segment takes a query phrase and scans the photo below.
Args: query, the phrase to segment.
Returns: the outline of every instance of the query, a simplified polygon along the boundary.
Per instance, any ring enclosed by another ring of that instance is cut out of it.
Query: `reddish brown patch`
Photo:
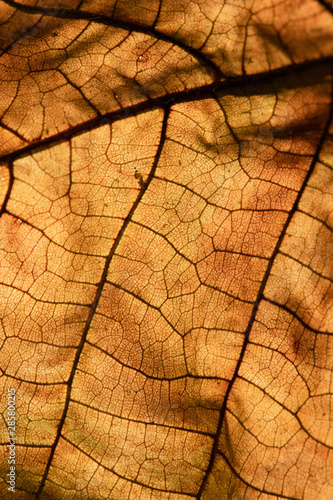
[[[151,60],[151,56],[148,50],[142,52],[138,55],[137,62],[138,63],[146,63],[150,61]]]

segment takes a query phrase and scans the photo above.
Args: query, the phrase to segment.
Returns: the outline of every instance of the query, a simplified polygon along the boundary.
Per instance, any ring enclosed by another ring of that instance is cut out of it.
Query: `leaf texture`
[[[313,0],[220,0],[107,1],[103,0],[0,1],[0,94],[0,347],[2,428],[0,498],[13,498],[6,482],[8,470],[7,393],[13,386],[16,390],[16,499],[203,500],[328,500],[333,497],[333,311],[332,302],[333,126],[332,121],[333,3]]]

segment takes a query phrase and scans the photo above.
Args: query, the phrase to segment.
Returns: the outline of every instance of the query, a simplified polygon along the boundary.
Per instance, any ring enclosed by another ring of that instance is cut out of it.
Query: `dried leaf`
[[[271,500],[275,499],[328,500],[333,497],[333,388],[332,384],[333,344],[332,276],[333,172],[332,78],[333,42],[332,2],[321,0],[221,0],[108,1],[104,0],[1,0],[0,152],[0,349],[2,426],[0,492],[3,499],[12,498],[11,479],[17,499],[164,500]],[[10,476],[9,417],[7,406],[12,389],[15,393],[14,479]]]

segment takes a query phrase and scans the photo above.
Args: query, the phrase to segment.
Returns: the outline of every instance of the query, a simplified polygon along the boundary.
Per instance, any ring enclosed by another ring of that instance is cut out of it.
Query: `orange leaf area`
[[[0,355],[1,387],[0,498],[17,500],[241,500],[330,500],[333,496],[333,378],[332,235],[333,215],[333,106],[332,102],[333,4],[323,0],[208,1],[4,0],[0,1]]]

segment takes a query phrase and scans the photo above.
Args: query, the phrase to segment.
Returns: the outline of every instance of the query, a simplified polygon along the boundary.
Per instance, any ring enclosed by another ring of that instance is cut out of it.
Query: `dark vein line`
[[[172,231],[171,229],[168,234],[165,235],[138,221],[133,221],[133,223],[146,229],[150,231],[163,239],[170,245],[177,255],[179,255],[191,265],[195,268],[196,274],[201,285],[204,285],[210,288],[211,286],[202,281],[198,274],[196,267],[200,263],[212,254],[218,253],[225,254],[223,253],[243,256],[251,258],[255,258],[259,260],[268,260],[268,258],[261,255],[251,254],[244,252],[225,249],[220,249],[211,252],[196,262],[191,261],[182,251],[178,250],[174,244],[168,239],[169,235]],[[211,287],[216,290],[220,291],[233,298],[237,298],[242,301],[243,300],[223,290],[216,287]],[[249,300],[244,300],[244,302],[251,303],[253,302]],[[155,179],[158,179],[158,176],[155,176]]]
[[[106,280],[111,261],[122,238],[133,216],[135,211],[154,176],[161,154],[165,140],[166,135],[167,123],[170,112],[170,106],[165,107],[159,144],[156,153],[154,161],[149,175],[147,181],[141,189],[134,203],[125,220],[123,225],[118,234],[107,258],[101,280],[97,290],[95,298],[90,311],[74,361],[73,366],[67,384],[67,394],[63,412],[57,431],[54,443],[39,487],[36,496],[36,500],[40,499],[45,485],[55,452],[57,446],[59,442],[70,402],[70,398],[73,381],[83,349],[86,343],[86,339],[94,316],[99,303]]]
[[[321,158],[320,163],[326,167],[331,171],[333,171],[333,166],[326,161],[322,159]],[[333,141],[333,136],[331,135],[330,134],[329,139],[332,143]],[[320,190],[320,189],[313,186],[310,187],[313,187],[315,189]]]
[[[314,220],[318,222],[327,229],[331,232],[333,232],[333,227],[329,226],[327,222],[321,219],[313,214],[306,212],[305,210],[299,209],[299,213],[301,213]]]
[[[241,61],[241,68],[242,74],[246,74],[245,65],[245,58],[246,48],[248,43],[249,33],[249,23],[250,23],[252,19],[252,15],[249,15],[244,27],[244,32],[243,47]],[[251,61],[251,56],[249,60]]]
[[[281,251],[279,253],[288,259],[289,259],[295,262],[304,268],[308,269],[309,270],[315,275],[324,280],[331,282],[329,283],[333,283],[333,279],[329,276],[322,274],[318,271],[311,267],[311,265],[305,263],[294,256],[285,252]]]
[[[218,445],[223,423],[224,423],[229,395],[238,376],[239,370],[249,341],[249,337],[261,302],[264,298],[264,291],[277,255],[279,251],[291,221],[298,208],[299,204],[309,180],[319,159],[319,155],[321,151],[329,130],[330,125],[333,119],[333,85],[329,114],[315,153],[309,169],[291,210],[288,216],[274,250],[270,259],[253,307],[252,313],[246,331],[243,345],[234,374],[228,387],[226,393],[221,409],[221,413],[218,427],[211,453],[210,459],[205,476],[203,480],[197,495],[197,500],[201,499],[206,485],[213,468],[218,450]]]
[[[42,235],[50,243],[75,256],[78,255],[86,257],[91,257],[97,259],[105,260],[106,256],[102,254],[93,253],[76,251],[69,248],[63,244],[58,243],[57,241],[53,240],[48,236],[46,232],[50,226],[45,228],[44,230],[35,225],[27,219],[17,216],[9,210],[5,209],[0,212],[0,218],[3,213],[9,216],[20,220],[25,224]],[[89,214],[89,218],[92,219],[94,218],[99,219],[103,217],[118,221],[124,221],[124,218],[120,217],[112,216],[104,216],[100,214],[94,215]],[[72,211],[72,213],[78,217],[82,218],[86,217],[79,213]],[[38,190],[34,184],[33,189],[39,194],[43,196],[43,192]],[[21,180],[20,182],[30,187],[31,185]],[[13,169],[9,168],[10,174]],[[93,285],[96,283],[87,283]],[[66,303],[71,303],[76,304],[71,302],[63,302]],[[120,188],[114,188],[117,189],[122,189]],[[102,188],[104,186],[101,184]],[[54,224],[52,222],[51,226]],[[51,301],[46,301],[52,303]]]
[[[80,94],[82,98],[86,103],[94,112],[97,116],[102,117],[101,113],[97,107],[91,102],[89,100],[85,95],[81,88],[72,81],[70,79],[66,74],[66,73],[59,68],[57,68],[56,72],[59,72],[71,87],[72,87]]]
[[[218,454],[222,457],[233,474],[237,479],[249,488],[253,490],[262,493],[266,493],[264,494],[272,496],[275,498],[293,500],[300,500],[299,498],[297,499],[294,497],[287,496],[280,493],[273,493],[268,491],[264,489],[260,489],[256,487],[244,480],[241,476],[234,468],[229,460],[226,456],[222,451],[218,450]]]
[[[270,345],[263,345],[258,342],[252,341],[250,340],[248,344],[269,352],[272,357],[274,354],[277,354],[287,362],[288,366],[292,365],[295,370],[297,375],[302,381],[307,389],[308,391],[308,380],[304,375],[301,370],[303,366],[304,359],[300,360],[297,358],[297,353],[294,353],[296,360],[292,361],[290,355],[288,355],[288,351],[284,352],[280,349],[280,345],[275,348]],[[243,377],[239,375],[238,377],[248,383],[253,385],[261,390],[266,393],[265,389],[259,385],[255,385],[251,380],[248,380]],[[281,405],[282,404],[271,395],[267,393],[269,397]],[[262,326],[262,322],[257,322]],[[310,351],[314,350],[313,346]],[[296,361],[298,363],[295,365]]]
[[[213,99],[216,92],[223,93],[226,95],[234,95],[242,88],[246,89],[247,95],[254,95],[259,85],[271,81],[276,78],[287,77],[298,72],[310,69],[314,71],[319,67],[324,66],[325,74],[331,74],[333,62],[333,56],[323,58],[313,61],[307,61],[296,66],[288,66],[274,70],[253,75],[231,77],[226,81],[206,85],[178,92],[175,92],[155,98],[151,98],[145,101],[107,113],[103,115],[88,120],[61,132],[55,134],[44,139],[39,139],[20,149],[11,153],[0,156],[0,162],[13,161],[22,156],[28,154],[35,150],[42,150],[53,144],[62,142],[98,127],[146,112],[167,107],[171,105],[194,101],[196,100]]]
[[[113,418],[126,421],[131,422],[135,424],[140,423],[146,426],[150,426],[154,425],[158,427],[161,427],[172,430],[177,430],[182,432],[189,433],[206,436],[210,438],[214,438],[214,434],[197,429],[192,429],[188,427],[181,427],[169,424],[167,424],[151,420],[142,420],[135,418],[125,417],[121,415],[109,412],[88,404],[75,399],[71,399],[71,402],[77,404],[86,408],[97,412],[101,414],[106,415]],[[214,408],[208,408],[209,410],[216,411]],[[202,406],[201,406],[201,408],[207,408]],[[50,448],[50,446],[47,447]]]
[[[297,415],[297,411],[293,411],[269,393],[265,388],[260,386],[252,381],[247,379],[244,377],[239,375],[239,379],[243,381],[247,384],[252,386],[256,389],[262,392],[265,396],[271,400],[298,421],[298,423],[304,432],[306,432],[301,423]],[[247,428],[245,423],[241,420],[239,416],[229,408],[227,410],[238,422],[241,427],[252,436],[253,436],[258,443],[264,444],[264,441],[261,441],[258,436],[251,430]],[[276,445],[264,445],[268,447],[266,448],[279,447]],[[251,345],[257,345],[256,343]]]
[[[106,16],[88,12],[68,9],[58,8],[35,7],[22,4],[12,0],[1,0],[6,4],[28,14],[40,14],[46,16],[63,19],[92,21],[96,23],[121,29],[132,32],[133,31],[149,35],[160,40],[176,45],[197,60],[208,72],[212,74],[215,82],[219,81],[225,77],[219,67],[199,50],[192,47],[181,40],[172,37],[158,30],[153,26],[151,27],[117,19],[112,19]]]
[[[77,445],[72,442],[64,436],[61,437],[74,448],[81,452],[81,453],[85,455],[91,460],[116,476],[130,483],[141,486],[150,490],[150,491],[155,491],[162,492],[170,494],[185,495],[195,498],[195,495],[190,493],[185,493],[170,489],[164,489],[155,487],[137,480],[129,478],[117,472],[112,468],[108,467],[101,462],[103,461],[99,461],[91,455]],[[111,491],[112,493],[112,488]]]
[[[15,377],[17,376],[11,374],[7,374],[6,371],[1,369],[0,372],[6,374],[6,376],[10,379],[12,379],[18,381],[19,383],[28,384],[39,386],[51,386],[49,387],[57,386],[66,385],[66,381],[60,382],[47,382],[35,381],[24,379],[21,378],[23,377]]]
[[[31,449],[29,448],[46,449],[50,449],[51,447],[50,445],[40,444],[37,445],[30,443],[29,444],[16,442],[15,444],[17,447]],[[6,446],[8,445],[8,441],[4,443],[0,443],[0,446]],[[26,493],[27,493],[27,490],[26,489],[22,490]],[[18,489],[17,487],[14,488]]]
[[[297,313],[286,306],[264,296],[263,295],[263,300],[264,300],[273,305],[278,307],[278,308],[283,310],[286,312],[298,321],[303,327],[312,332],[316,334],[329,335],[333,335],[333,332],[326,332],[319,330],[317,330],[312,327],[303,320]]]
[[[333,6],[329,4],[329,3],[324,0],[317,0],[318,3],[324,7],[327,11],[333,15]]]
[[[15,290],[25,295],[26,295],[36,302],[53,305],[66,305],[73,306],[86,307],[90,308],[91,307],[91,303],[80,303],[72,301],[60,301],[52,302],[51,300],[47,300],[42,298],[37,298],[31,294],[30,290],[25,290],[16,286],[15,285],[1,282],[1,285],[8,288],[12,290]],[[94,283],[87,283],[89,284],[87,285],[96,286],[96,284]]]
[[[1,285],[11,289],[11,290],[15,290],[29,297],[35,301],[41,303],[45,304],[58,305],[72,305],[82,307],[91,307],[91,303],[80,303],[72,301],[56,301],[52,302],[51,300],[47,300],[42,298],[37,298],[31,293],[29,289],[25,290],[15,285],[6,283],[0,282]],[[79,283],[83,283],[87,285],[92,287],[96,287],[96,283],[87,283],[69,280],[65,282]],[[53,275],[57,276],[54,272]]]
[[[183,336],[170,321],[162,312],[160,307],[153,305],[147,301],[142,297],[135,293],[114,282],[107,279],[106,282],[109,286],[112,286],[131,296],[135,299],[146,305],[147,309],[152,309],[158,312],[165,322],[169,325],[173,332],[177,334],[179,336],[180,340]],[[109,320],[109,317],[104,314],[98,313],[96,313],[102,316],[107,317]]]
[[[27,143],[28,141],[28,140],[24,138],[21,134],[7,125],[2,121],[0,121],[0,127],[8,131],[17,137],[21,140]]]
[[[209,201],[211,197],[215,196],[219,188],[218,185],[212,194],[210,194],[208,198],[207,198],[188,186],[176,181],[172,179],[170,179],[156,175],[155,178],[157,180],[163,181],[163,182],[175,185],[186,191],[190,192],[191,193],[205,202],[205,204],[214,207],[223,208],[223,206]],[[229,209],[224,209],[225,211],[229,213],[228,217],[229,215],[230,217],[231,210]],[[171,140],[170,140],[170,142],[176,142]],[[185,148],[187,146],[181,145]],[[216,165],[215,169],[218,165],[216,163]]]
[[[157,13],[154,21],[152,25],[152,28],[155,28],[157,23],[158,23],[159,18],[161,13],[162,4],[163,0],[159,0],[159,4]]]
[[[159,377],[154,375],[150,375],[145,372],[140,368],[136,368],[131,365],[124,362],[109,352],[98,345],[94,344],[88,340],[86,340],[86,344],[106,355],[109,359],[110,358],[114,360],[123,367],[133,371],[143,376],[148,380],[154,380],[152,381],[171,383],[175,381],[182,380],[211,380],[229,382],[226,378],[214,376],[206,376],[196,375],[189,373],[184,373],[186,374],[170,377],[163,376]],[[88,374],[82,370],[77,369],[77,371],[82,371],[80,372]],[[208,409],[213,409],[212,407]]]
[[[149,307],[158,311],[161,315],[167,322],[172,328],[172,329],[182,337],[183,335],[179,333],[176,329],[164,315],[161,310],[166,301],[171,300],[180,296],[181,295],[171,296],[173,297],[168,297],[160,307],[152,305],[146,300],[142,297],[135,293],[114,282],[107,280],[107,283],[114,286],[131,295],[138,300],[139,300]],[[223,297],[228,297],[240,302],[244,304],[253,304],[253,301],[240,298],[226,291],[222,290],[216,286],[205,283],[200,280],[200,286],[204,287],[208,289],[213,290],[223,295]],[[183,296],[192,295],[192,292],[180,294]]]
[[[300,427],[309,437],[314,438],[309,433],[303,426],[297,414],[298,410],[304,405],[300,405],[300,407],[297,411],[293,411],[287,407],[280,401],[267,392],[263,387],[259,386],[252,381],[247,379],[243,376],[239,376],[239,379],[252,386],[256,389],[262,392],[268,398],[274,402],[286,412],[290,414],[296,420]],[[246,427],[245,423],[241,420],[239,416],[229,408],[227,411],[237,420],[239,425],[259,443],[263,444],[268,448],[283,448],[295,435],[298,431],[294,434],[290,434],[290,436],[281,447],[275,444],[271,445],[265,444],[264,440],[260,440],[258,436],[253,431]],[[326,447],[328,446],[320,441],[317,441],[322,444]],[[309,398],[312,396],[308,396],[308,400]]]
[[[14,181],[13,162],[9,161],[8,167],[9,173],[9,181],[7,191],[2,205],[0,211],[0,217],[6,212],[6,208],[13,188]]]
[[[308,397],[299,407],[297,411],[293,411],[287,407],[281,402],[271,395],[263,388],[257,385],[253,382],[248,380],[241,376],[239,376],[239,380],[240,379],[264,393],[267,397],[273,401],[278,405],[285,411],[292,415],[297,422],[303,432],[311,439],[322,446],[330,450],[333,449],[333,445],[331,446],[312,434],[310,432],[304,425],[298,415],[298,413],[306,403],[314,397],[310,395]],[[241,427],[254,438],[258,442],[264,445],[268,448],[280,448],[276,445],[267,445],[263,442],[265,441],[261,441],[256,434],[245,426],[244,422],[241,421],[239,416],[232,411],[231,409],[226,410],[236,419]],[[290,438],[280,447],[282,448],[295,436],[290,434]],[[321,398],[323,395],[331,396],[331,391],[326,393],[320,393]],[[297,372],[300,377],[306,386],[306,380]],[[308,387],[307,387],[309,395],[310,394]],[[286,358],[289,362],[288,358]]]
[[[193,194],[204,201],[208,205],[214,207],[221,208],[227,212],[228,212],[228,217],[238,212],[265,213],[281,213],[286,214],[290,213],[287,210],[270,208],[258,209],[260,208],[250,209],[241,207],[234,210],[228,209],[223,207],[222,203],[220,204],[214,203],[209,201],[211,197],[216,195],[216,191],[220,188],[217,187],[215,191],[207,198],[206,198],[198,192],[188,186],[177,181],[156,175],[154,179],[160,180],[167,183],[173,184]],[[265,259],[268,259],[259,255],[240,253],[243,255],[247,255]],[[273,184],[277,185],[276,183]]]
[[[15,39],[10,42],[8,46],[4,48],[0,54],[0,57],[5,54],[8,53],[11,48],[20,40],[25,37],[30,33],[33,32],[41,21],[42,18],[41,18],[34,24],[29,26],[24,32],[19,34]],[[13,16],[10,17],[14,17],[15,11],[13,15]],[[7,23],[9,20],[8,18]]]

